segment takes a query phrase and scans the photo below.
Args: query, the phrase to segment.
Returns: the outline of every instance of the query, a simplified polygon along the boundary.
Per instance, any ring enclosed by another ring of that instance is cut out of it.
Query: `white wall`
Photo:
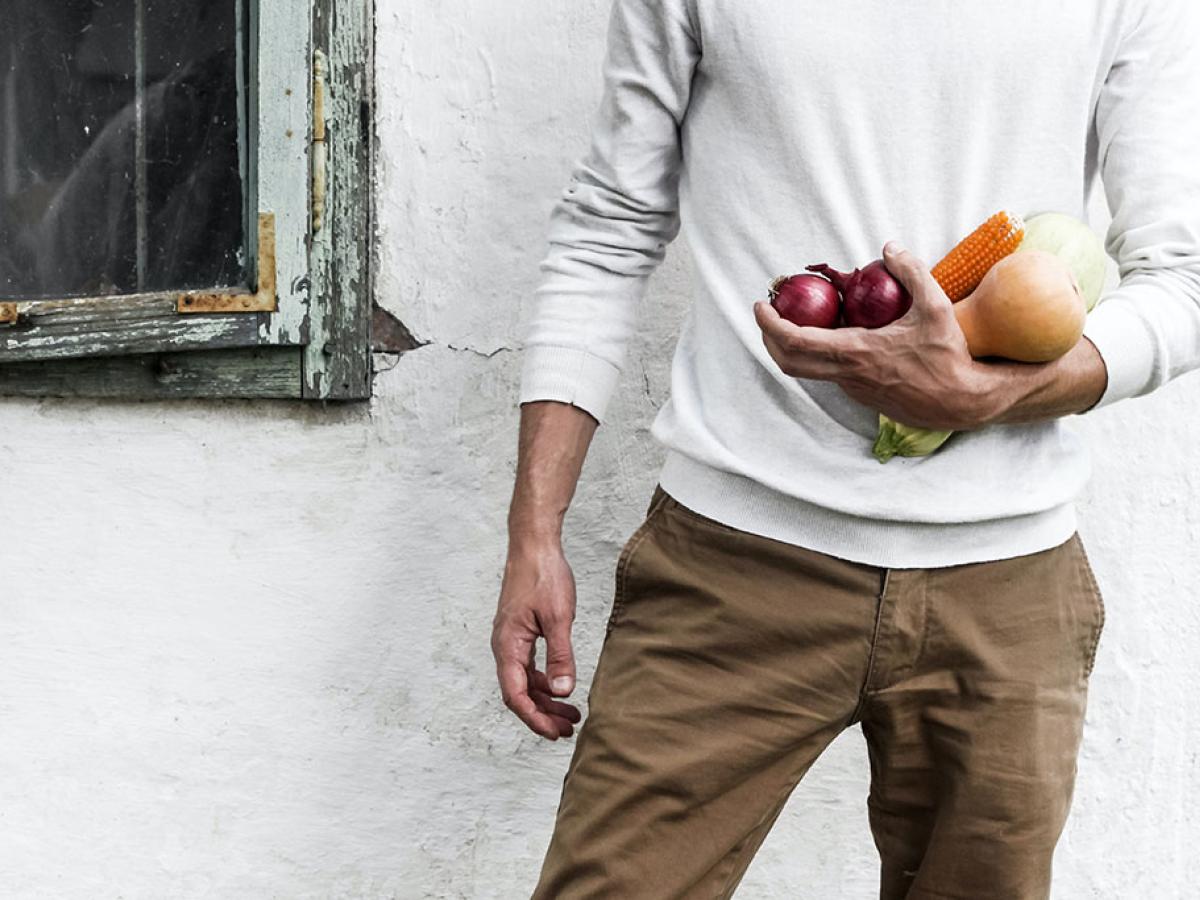
[[[513,898],[529,895],[544,851],[572,743],[547,743],[523,731],[498,700],[487,642],[503,556],[503,524],[515,448],[516,325],[534,282],[546,215],[582,146],[596,101],[607,0],[405,3],[381,0],[382,301],[430,345],[383,366],[369,410],[263,403],[0,402],[0,898]],[[1096,668],[1073,815],[1058,852],[1056,899],[1194,897],[1200,730],[1200,607],[1193,596],[1200,577],[1199,377],[1078,422],[1096,447],[1097,477],[1083,505],[1083,533],[1105,592],[1109,614]],[[636,525],[660,459],[646,428],[664,393],[668,358],[687,289],[680,243],[657,278],[611,423],[600,431],[569,525],[569,549],[580,585],[577,652],[584,686],[591,680],[618,547]],[[804,781],[746,878],[741,897],[867,900],[875,895],[876,861],[865,819],[866,752],[858,730],[838,740]]]

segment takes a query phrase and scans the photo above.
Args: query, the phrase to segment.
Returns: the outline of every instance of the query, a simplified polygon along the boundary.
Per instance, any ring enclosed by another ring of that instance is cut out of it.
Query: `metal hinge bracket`
[[[254,294],[247,291],[222,293],[186,293],[179,296],[177,303],[177,313],[272,312],[277,310],[275,242],[275,213],[260,213],[258,219],[258,289]]]
[[[325,105],[328,77],[328,58],[322,50],[314,50],[313,70],[313,103],[311,174],[311,230],[313,234],[319,232],[324,222],[327,186],[327,171],[328,149],[326,137]]]

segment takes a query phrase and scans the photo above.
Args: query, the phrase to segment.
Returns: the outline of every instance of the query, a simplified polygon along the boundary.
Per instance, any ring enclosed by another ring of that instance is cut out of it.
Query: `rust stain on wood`
[[[0,304],[0,323],[15,323],[18,319],[18,311],[16,303],[4,302]]]
[[[214,293],[188,293],[180,295],[177,302],[177,313],[218,313],[273,312],[277,310],[275,242],[275,213],[259,213],[258,289],[256,293],[244,292]]]

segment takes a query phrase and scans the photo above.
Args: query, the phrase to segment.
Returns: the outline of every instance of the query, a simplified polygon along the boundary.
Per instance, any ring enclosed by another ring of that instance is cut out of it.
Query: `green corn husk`
[[[893,456],[918,457],[930,455],[942,446],[954,432],[941,431],[905,426],[881,414],[879,433],[872,452],[881,463],[887,463]]]

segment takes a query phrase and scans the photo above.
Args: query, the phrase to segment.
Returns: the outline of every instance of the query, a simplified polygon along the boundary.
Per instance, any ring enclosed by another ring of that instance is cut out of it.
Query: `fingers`
[[[839,330],[798,326],[780,316],[771,304],[764,302],[757,302],[754,307],[755,318],[764,336],[772,340],[780,349],[790,352],[811,354],[815,356],[826,356],[835,353],[845,343],[844,336]]]
[[[522,629],[515,629],[510,625],[495,641],[494,651],[496,656],[498,678],[505,706],[521,719],[533,732],[554,741],[564,734],[559,721],[539,706],[531,695],[529,677],[531,653],[534,643],[535,636]]]
[[[778,312],[769,302],[761,301],[755,303],[753,308],[756,322],[765,335],[778,335],[782,333],[782,325],[785,321]]]
[[[534,732],[550,740],[555,740],[561,736],[561,729],[553,717],[542,710],[534,700],[529,689],[526,667],[518,661],[508,660],[501,664],[498,669],[503,699],[506,707],[511,711]]]
[[[549,688],[549,682],[545,674],[535,669],[529,673],[530,695],[541,710],[553,716],[563,719],[567,723],[577,723],[583,716],[578,708],[570,704],[554,699]]]
[[[784,373],[794,377],[833,380],[845,374],[845,366],[854,356],[854,348],[858,346],[859,336],[851,334],[862,329],[841,329],[837,330],[798,326],[782,318],[769,303],[761,302],[754,305],[755,318],[762,332],[764,344],[772,357]]]
[[[571,620],[556,610],[550,610],[539,614],[539,620],[546,643],[546,674],[551,692],[555,695],[564,697],[569,695],[575,687],[575,665],[571,637]]]
[[[883,246],[883,260],[888,271],[911,293],[915,293],[924,286],[928,270],[924,263],[913,254],[894,241],[890,241]]]
[[[531,691],[531,697],[541,710],[545,713],[556,729],[555,739],[573,736],[575,723],[578,723],[582,716],[578,709],[570,705],[555,700],[548,695],[538,691]]]
[[[894,241],[890,241],[883,247],[883,258],[886,268],[913,297],[913,307],[925,310],[949,305],[949,301],[942,289],[933,278],[928,267],[923,261]]]

